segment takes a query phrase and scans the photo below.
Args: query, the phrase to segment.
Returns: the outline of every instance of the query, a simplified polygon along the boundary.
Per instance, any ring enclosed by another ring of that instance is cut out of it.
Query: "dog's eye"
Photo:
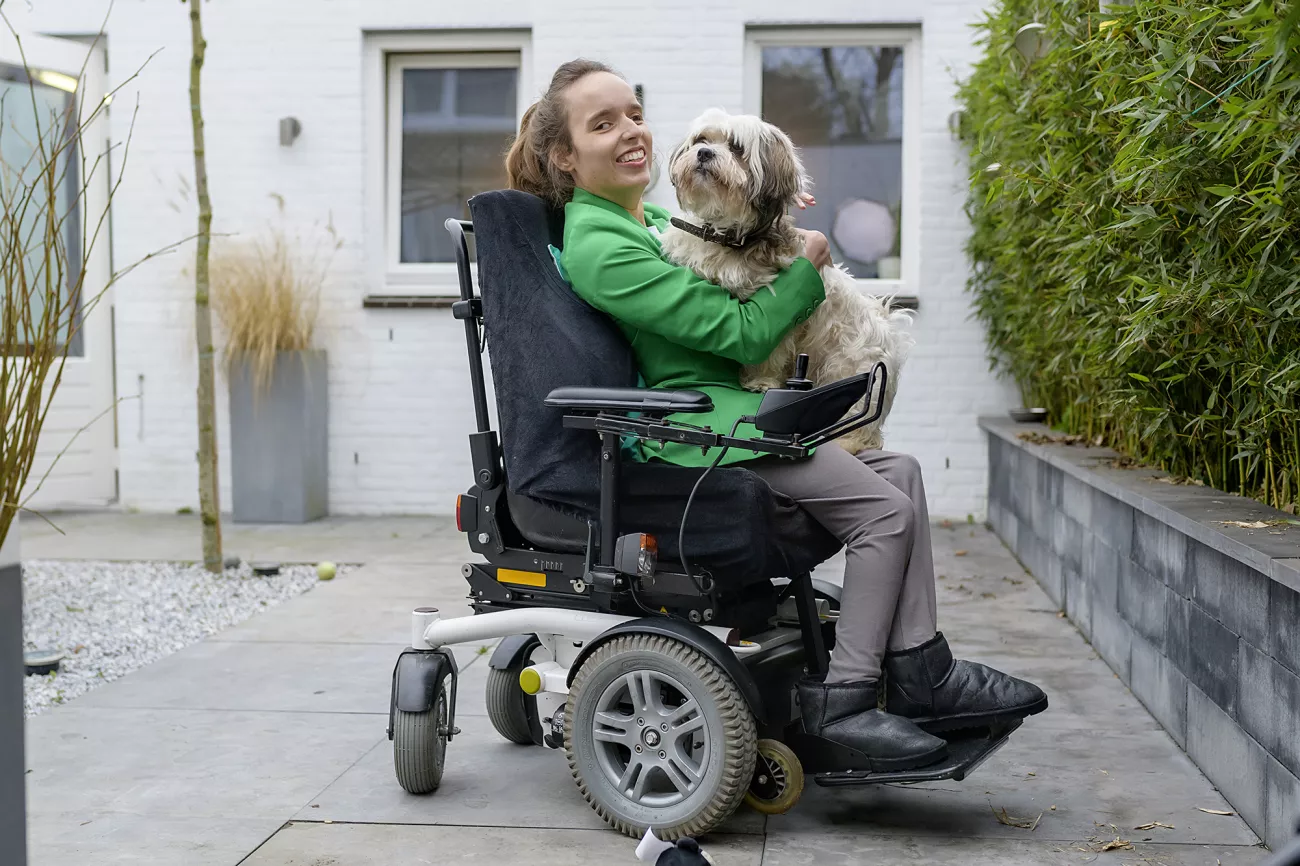
[[[743,157],[744,153],[743,147],[735,141],[729,141],[728,146],[733,155],[737,157]]]

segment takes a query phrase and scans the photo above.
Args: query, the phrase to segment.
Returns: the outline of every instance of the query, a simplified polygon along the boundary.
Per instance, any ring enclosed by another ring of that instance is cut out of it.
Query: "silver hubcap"
[[[702,781],[711,751],[711,739],[698,701],[675,679],[659,672],[642,670],[629,673],[610,684],[597,701],[593,734],[600,769],[622,795],[642,806],[663,807],[679,803],[695,791]]]

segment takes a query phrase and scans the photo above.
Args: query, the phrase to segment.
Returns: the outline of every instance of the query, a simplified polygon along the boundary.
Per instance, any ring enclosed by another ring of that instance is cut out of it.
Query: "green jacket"
[[[664,259],[657,234],[669,226],[670,213],[652,204],[643,205],[648,227],[621,206],[579,188],[565,208],[564,248],[559,259],[562,269],[577,295],[615,320],[631,344],[641,376],[651,388],[700,390],[710,395],[715,408],[709,413],[682,413],[671,418],[726,434],[738,417],[756,413],[762,395],[741,389],[740,367],[763,362],[791,328],[809,318],[826,297],[821,277],[809,260],[801,257],[774,281],[773,292],[761,291],[741,303],[721,288]],[[644,461],[654,457],[682,466],[706,466],[716,457],[716,452],[704,455],[699,447],[673,443],[641,442],[638,457]],[[734,448],[727,453],[723,464],[755,459],[760,453]],[[737,436],[758,436],[752,425],[741,424]]]

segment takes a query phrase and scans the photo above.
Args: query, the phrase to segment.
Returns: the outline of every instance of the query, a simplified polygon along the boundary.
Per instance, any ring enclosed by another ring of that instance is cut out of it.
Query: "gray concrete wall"
[[[1221,523],[1289,518],[1256,502],[1206,488],[1165,483],[1155,471],[1114,468],[1110,450],[1057,444],[1033,444],[1018,433],[1051,434],[1045,427],[985,418],[990,464],[989,516],[993,528],[1099,653],[1261,837],[1275,849],[1291,839],[1300,813],[1300,552],[1300,527],[1287,525],[1250,530]]]
[[[23,695],[24,675],[22,629],[22,581],[19,547],[19,524],[15,518],[0,550],[0,863],[22,866],[26,861],[25,782]]]

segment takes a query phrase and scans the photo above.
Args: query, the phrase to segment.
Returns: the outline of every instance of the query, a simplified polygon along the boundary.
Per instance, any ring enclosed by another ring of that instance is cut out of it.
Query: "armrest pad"
[[[659,415],[683,412],[706,412],[713,409],[711,398],[703,392],[688,390],[661,390],[657,389],[562,387],[552,391],[544,401],[546,406],[570,410],[620,412],[636,412]]]

